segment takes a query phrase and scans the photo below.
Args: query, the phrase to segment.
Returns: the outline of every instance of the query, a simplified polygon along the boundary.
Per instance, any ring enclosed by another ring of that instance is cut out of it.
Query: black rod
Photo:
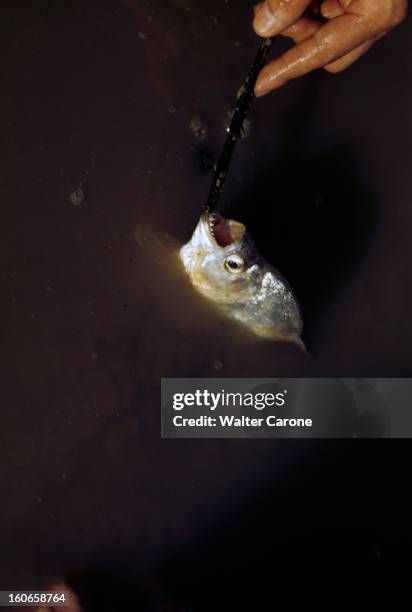
[[[233,154],[235,146],[240,137],[243,124],[249,110],[252,101],[254,97],[254,88],[258,75],[265,63],[268,54],[272,44],[272,38],[267,38],[262,40],[259,46],[257,54],[244,83],[238,91],[236,101],[226,139],[219,159],[216,165],[214,176],[207,200],[205,206],[206,210],[212,210],[216,205],[221,194]]]

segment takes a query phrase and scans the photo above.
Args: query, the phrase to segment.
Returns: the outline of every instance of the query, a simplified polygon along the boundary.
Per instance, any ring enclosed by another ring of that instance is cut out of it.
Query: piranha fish
[[[190,241],[181,248],[179,253],[185,269],[193,285],[199,292],[219,306],[226,314],[239,321],[259,336],[277,340],[286,340],[295,342],[304,348],[300,337],[302,330],[302,320],[299,307],[291,289],[281,275],[260,256],[244,225],[237,221],[225,218],[218,213],[205,211],[202,215]]]

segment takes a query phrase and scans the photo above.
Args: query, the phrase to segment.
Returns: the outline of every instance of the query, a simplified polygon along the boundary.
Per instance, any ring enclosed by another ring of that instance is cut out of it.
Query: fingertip
[[[272,29],[276,23],[276,19],[274,15],[269,8],[266,2],[262,2],[258,10],[255,14],[253,22],[253,29],[255,30],[256,34],[263,37],[273,35]]]
[[[269,93],[269,90],[264,89],[255,87],[254,93],[256,98],[260,98],[264,96],[268,93]]]
[[[338,0],[324,0],[321,5],[320,8],[321,15],[326,19],[332,19],[336,17],[344,14],[345,10],[342,6]]]
[[[261,9],[262,9],[264,2],[259,2],[258,4],[254,5],[253,10],[254,15],[256,16]]]
[[[285,63],[282,56],[276,60],[273,61],[264,68],[259,75],[255,87],[256,97],[261,97],[272,91],[281,87],[291,78],[288,67]]]
[[[259,99],[265,96],[269,93],[270,93],[271,90],[266,90],[262,91],[256,95],[256,98],[260,98]]]
[[[259,76],[254,88],[255,96],[258,98],[262,97],[268,93],[274,88],[272,85],[272,79],[267,77],[264,73],[260,75],[262,76]]]
[[[254,87],[254,93],[257,98],[262,97],[266,93],[263,79],[262,78],[262,73],[260,73]]]

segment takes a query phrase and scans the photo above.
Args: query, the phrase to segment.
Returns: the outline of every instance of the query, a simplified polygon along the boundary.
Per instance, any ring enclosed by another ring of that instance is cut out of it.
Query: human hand
[[[340,72],[349,66],[368,50],[376,40],[401,23],[406,17],[408,0],[266,0],[255,7],[253,26],[257,34],[264,37],[274,36],[280,34],[290,38],[297,44],[263,68],[256,83],[255,92],[258,97],[283,85],[288,81],[321,67],[332,73]]]

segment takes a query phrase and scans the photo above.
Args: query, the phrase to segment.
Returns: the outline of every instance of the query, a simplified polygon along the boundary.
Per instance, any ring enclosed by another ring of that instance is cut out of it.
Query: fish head
[[[227,220],[219,214],[204,212],[201,217],[190,241],[181,249],[180,253],[185,269],[194,285],[208,297],[220,303],[229,303],[237,300],[244,292],[248,293],[253,287],[253,279],[257,272],[258,257],[246,234],[246,228],[242,223],[232,220]]]
[[[285,336],[290,337],[299,337],[302,326],[299,308],[291,290],[280,275],[259,253],[244,224],[231,219],[226,219],[218,213],[204,211],[189,242],[180,249],[180,257],[193,285],[206,297],[222,307],[232,316],[241,321],[260,336],[273,337]]]

